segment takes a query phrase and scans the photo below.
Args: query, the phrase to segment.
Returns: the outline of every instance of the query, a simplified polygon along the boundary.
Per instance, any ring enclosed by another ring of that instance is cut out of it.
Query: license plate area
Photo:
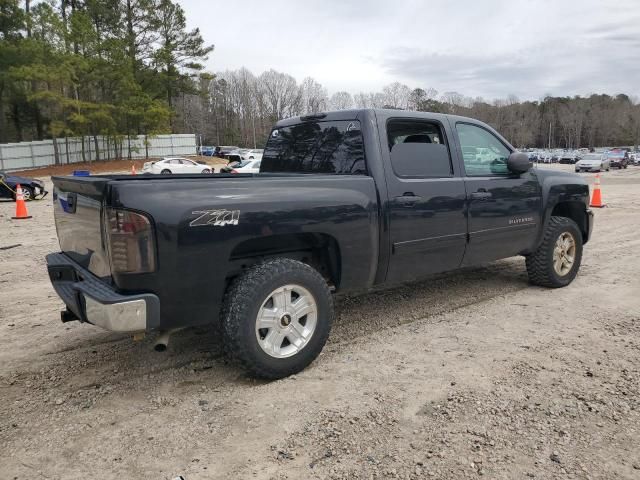
[[[60,265],[56,266],[49,266],[48,270],[51,282],[72,282],[74,283],[80,281],[78,274],[75,269],[71,266],[65,265]]]

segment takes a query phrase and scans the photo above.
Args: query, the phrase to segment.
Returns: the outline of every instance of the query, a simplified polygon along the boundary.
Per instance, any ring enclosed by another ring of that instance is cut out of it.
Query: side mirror
[[[517,174],[521,174],[527,172],[531,167],[531,163],[526,153],[518,152],[512,152],[508,158],[507,163],[507,167],[510,172]]]

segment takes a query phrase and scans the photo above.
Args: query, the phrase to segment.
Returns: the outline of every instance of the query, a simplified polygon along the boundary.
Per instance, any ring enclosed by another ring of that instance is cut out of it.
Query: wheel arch
[[[270,258],[289,258],[303,262],[313,267],[324,277],[328,284],[337,290],[340,286],[342,263],[339,244],[336,238],[326,233],[321,233],[299,232],[301,233],[280,234],[251,238],[236,245],[230,253],[229,261],[231,268],[227,278],[231,279],[253,265]]]
[[[556,203],[550,213],[549,218],[552,216],[566,217],[574,221],[578,226],[582,234],[583,243],[587,243],[589,236],[589,230],[587,208],[584,202],[567,200]]]

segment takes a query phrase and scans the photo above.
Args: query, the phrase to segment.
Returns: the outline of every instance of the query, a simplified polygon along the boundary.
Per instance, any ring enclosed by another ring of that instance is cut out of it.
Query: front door
[[[451,135],[448,127],[436,120],[392,118],[386,122],[386,135],[381,130],[381,141],[388,140],[388,145],[382,145],[383,155],[389,155],[389,161],[386,161],[389,204],[390,235],[392,248],[387,277],[389,283],[413,280],[431,274],[456,268],[460,266],[465,249],[466,240],[465,193],[464,181],[452,159],[449,139]]]
[[[464,258],[464,265],[470,265],[517,255],[530,249],[534,244],[541,220],[541,193],[534,169],[519,175],[510,173],[507,168],[507,160],[511,151],[494,133],[480,125],[457,121],[455,128],[465,171],[465,181],[467,193],[469,241]]]

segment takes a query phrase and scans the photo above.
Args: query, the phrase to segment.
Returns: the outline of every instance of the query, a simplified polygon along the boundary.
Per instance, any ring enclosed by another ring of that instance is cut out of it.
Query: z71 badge
[[[191,221],[189,225],[190,227],[205,226],[210,225],[215,226],[238,225],[239,222],[240,210],[228,210],[220,209],[218,210],[209,210],[197,211],[191,212],[195,215],[199,215],[198,217]]]

